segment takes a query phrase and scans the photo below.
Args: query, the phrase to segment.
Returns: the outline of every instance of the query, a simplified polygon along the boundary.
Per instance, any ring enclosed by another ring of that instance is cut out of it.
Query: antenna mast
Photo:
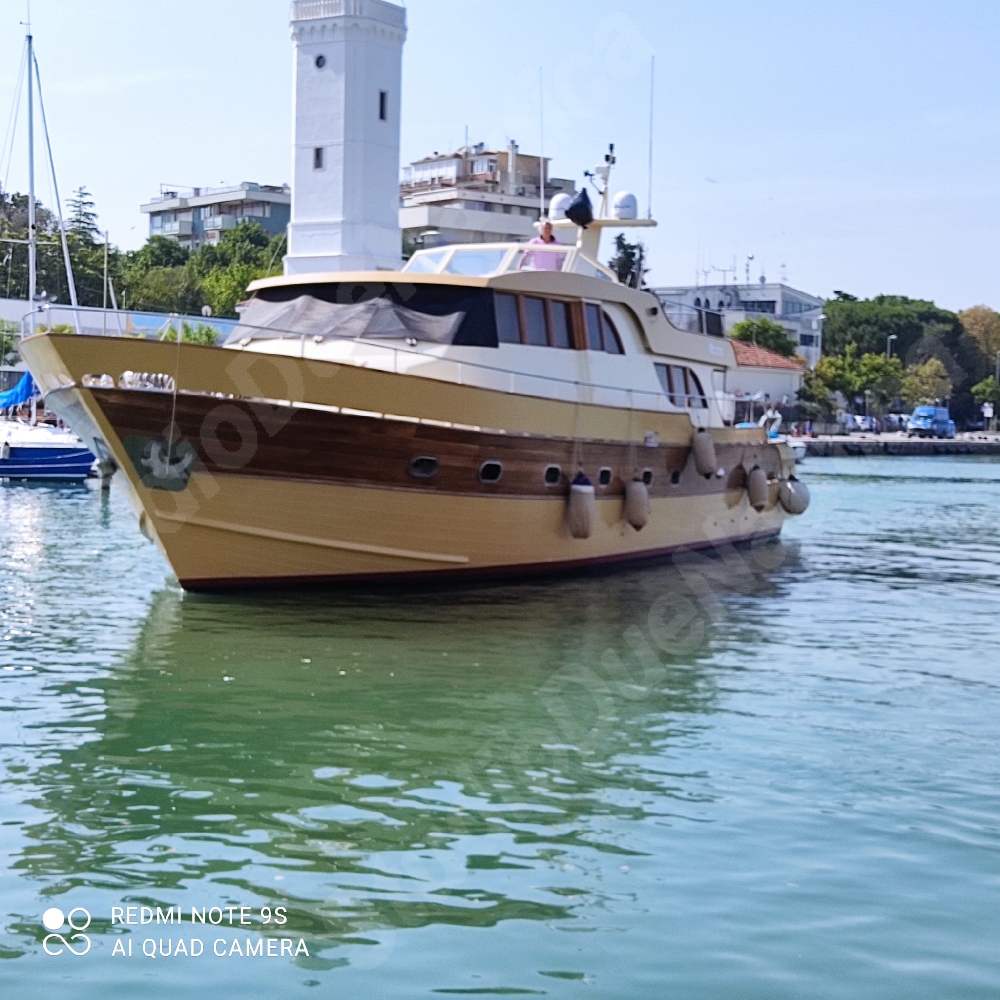
[[[655,55],[651,55],[650,68],[649,120],[648,155],[648,179],[647,202],[647,219],[652,219],[651,200],[653,179],[653,135],[654,113],[654,83]]]
[[[78,333],[80,332],[79,315],[76,311],[78,304],[77,295],[59,193],[50,139],[45,111],[37,59],[32,56],[38,89],[39,102],[53,188],[53,192],[56,204],[64,262],[71,305],[74,310],[74,318]],[[29,74],[32,67],[29,63]]]
[[[545,170],[544,147],[544,101],[543,78],[543,67],[539,66],[539,74],[540,148],[539,162],[540,222],[544,219],[546,214],[545,205]]]
[[[30,5],[26,30],[28,87],[28,168],[29,174],[28,227],[29,301],[32,312],[30,331],[34,333],[34,311],[37,286],[37,263],[36,259],[37,249],[34,158],[33,76],[32,69],[34,57],[30,20]]]

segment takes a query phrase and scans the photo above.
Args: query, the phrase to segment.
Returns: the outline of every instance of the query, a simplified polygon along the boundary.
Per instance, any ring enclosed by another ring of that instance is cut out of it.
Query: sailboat
[[[67,428],[37,422],[37,404],[39,393],[29,372],[12,389],[0,394],[0,412],[7,411],[12,415],[0,422],[0,479],[50,479],[81,482],[95,470],[96,459],[79,436]],[[60,233],[71,303],[74,309],[78,303],[66,236],[41,92],[41,83],[29,20],[26,33],[24,66],[27,77],[28,164],[29,173],[28,228],[29,298],[33,307],[37,300],[37,239],[34,152],[34,91],[36,82],[59,222]],[[30,406],[30,418],[26,421],[13,415],[24,405]],[[35,333],[35,315],[32,310],[29,333]]]

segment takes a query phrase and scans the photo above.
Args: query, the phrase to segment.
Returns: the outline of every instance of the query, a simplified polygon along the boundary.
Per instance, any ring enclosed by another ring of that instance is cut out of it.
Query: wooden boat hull
[[[403,581],[578,572],[662,558],[676,551],[777,536],[786,515],[778,502],[779,484],[794,468],[790,453],[755,431],[714,430],[720,474],[698,476],[690,445],[692,426],[684,414],[633,412],[525,397],[409,376],[312,362],[214,349],[100,338],[48,335],[25,340],[22,350],[53,408],[103,456],[113,458],[138,510],[142,529],[156,541],[185,588],[207,589],[313,581]],[[595,518],[588,538],[572,537],[567,518],[568,483],[581,470],[596,486]],[[649,480],[649,518],[640,531],[625,520],[624,485],[638,476]],[[177,392],[115,388],[123,370],[166,373],[176,380]],[[767,502],[760,511],[750,507],[747,474],[758,465],[769,477]],[[273,367],[298,383],[296,394],[259,391]],[[257,392],[234,392],[248,359],[257,365]],[[432,477],[414,476],[411,462],[423,456],[438,463]],[[440,396],[451,394],[450,407],[469,422],[444,421]],[[484,462],[502,466],[497,482],[481,481]],[[545,469],[558,465],[558,481],[545,482]],[[588,433],[557,433],[575,425]]]

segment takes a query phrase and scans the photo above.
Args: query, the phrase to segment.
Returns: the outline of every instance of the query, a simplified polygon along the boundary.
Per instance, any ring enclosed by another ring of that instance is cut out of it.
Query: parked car
[[[907,423],[906,430],[908,437],[916,436],[923,437],[954,438],[956,428],[947,407],[937,407],[928,405],[916,406]]]
[[[874,425],[871,417],[864,415],[853,415],[853,431],[870,432],[874,432]]]

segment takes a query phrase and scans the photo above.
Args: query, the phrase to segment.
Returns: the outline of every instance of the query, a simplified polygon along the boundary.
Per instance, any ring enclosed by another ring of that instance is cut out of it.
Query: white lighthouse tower
[[[293,139],[293,184],[287,255],[284,260],[286,274],[352,270],[398,269],[401,261],[401,233],[398,220],[400,133],[401,58],[406,31],[406,9],[385,0],[295,0],[292,5],[291,32],[294,46]]]

